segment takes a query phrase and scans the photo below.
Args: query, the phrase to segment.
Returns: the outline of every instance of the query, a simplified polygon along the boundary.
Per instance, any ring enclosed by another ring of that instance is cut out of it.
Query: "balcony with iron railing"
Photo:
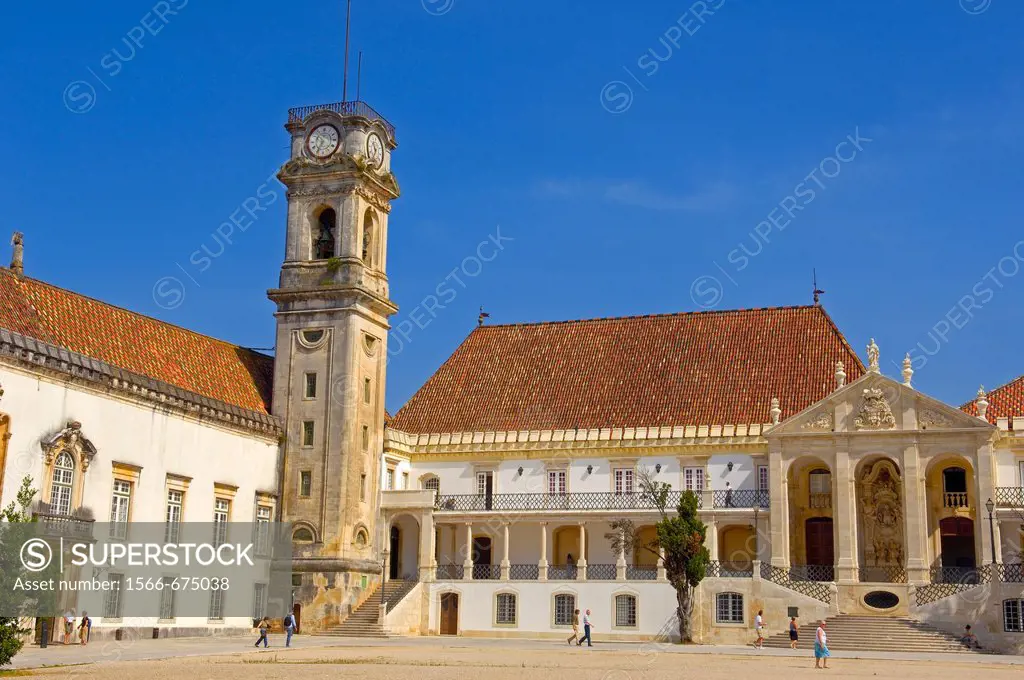
[[[995,497],[994,501],[997,508],[1005,508],[1024,509],[1024,485],[1017,487],[997,487],[995,490]]]
[[[436,512],[525,512],[556,511],[630,511],[657,510],[656,505],[648,495],[638,492],[625,493],[603,492],[573,492],[561,494],[529,493],[495,494],[444,494],[436,496],[435,505]],[[698,508],[706,508],[708,503],[716,509],[769,509],[769,492],[765,490],[739,489],[696,492]],[[675,508],[686,491],[669,491],[666,499],[668,508]]]
[[[366,102],[356,100],[290,108],[288,112],[288,123],[301,123],[310,115],[319,111],[329,111],[344,116],[353,116],[365,118],[371,121],[379,122],[385,129],[389,137],[393,142],[395,135],[395,127]]]

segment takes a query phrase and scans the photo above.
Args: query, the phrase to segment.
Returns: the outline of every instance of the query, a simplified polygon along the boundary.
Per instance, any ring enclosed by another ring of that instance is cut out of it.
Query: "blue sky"
[[[499,323],[810,303],[814,267],[827,309],[859,353],[873,336],[881,348],[884,371],[895,376],[903,353],[914,351],[917,388],[955,404],[1024,372],[1019,337],[1023,329],[1024,247],[1021,152],[1024,142],[1021,40],[1024,4],[1007,0],[928,0],[780,3],[767,0],[627,3],[598,0],[487,2],[464,0],[354,0],[353,46],[364,51],[362,96],[396,125],[399,145],[392,162],[403,192],[391,215],[388,268],[400,324],[455,268],[463,268],[454,301],[408,331],[389,367],[388,407],[395,411],[472,330],[481,304]],[[26,233],[26,270],[32,276],[214,336],[261,349],[273,345],[273,307],[264,292],[275,285],[284,245],[284,200],[277,200],[225,248],[214,240],[215,229],[261,189],[287,158],[286,109],[341,99],[342,1],[216,3],[193,0],[16,4],[0,9],[3,181],[0,185],[0,225]],[[472,259],[479,243],[500,232],[504,249],[478,269]],[[169,307],[153,288],[167,276],[182,280],[180,303]],[[203,246],[220,254],[201,272],[188,259]]]

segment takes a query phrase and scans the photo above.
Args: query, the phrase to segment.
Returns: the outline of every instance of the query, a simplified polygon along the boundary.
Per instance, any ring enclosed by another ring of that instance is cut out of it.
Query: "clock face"
[[[339,134],[336,128],[327,124],[316,127],[309,136],[307,143],[309,151],[315,156],[319,158],[326,158],[335,152],[339,145]]]
[[[384,149],[382,141],[378,135],[371,133],[367,139],[367,157],[374,168],[380,167],[383,160],[384,154]]]

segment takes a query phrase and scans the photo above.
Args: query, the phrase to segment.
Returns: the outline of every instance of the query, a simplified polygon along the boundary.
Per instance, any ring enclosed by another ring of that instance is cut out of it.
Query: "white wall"
[[[1013,451],[1000,450],[995,452],[996,470],[996,476],[994,486],[1001,487],[1013,487],[1024,486],[1024,480],[1021,480],[1019,462],[1024,459],[1015,455]]]

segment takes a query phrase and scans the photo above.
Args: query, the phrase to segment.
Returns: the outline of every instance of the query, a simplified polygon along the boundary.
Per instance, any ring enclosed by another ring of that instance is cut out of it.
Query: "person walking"
[[[583,617],[584,636],[578,640],[577,645],[580,647],[585,639],[589,647],[592,647],[591,631],[592,625],[590,617],[591,613],[591,610],[587,609]]]
[[[268,634],[270,625],[267,617],[263,617],[259,622],[258,626],[259,632],[259,637],[254,646],[259,647],[261,641],[265,649],[268,647]]]
[[[567,639],[567,643],[571,645],[574,640],[579,641],[579,620],[580,610],[575,608],[573,615],[572,620],[572,626],[573,634]]]
[[[69,645],[73,636],[74,626],[74,614],[70,611],[66,611],[64,618],[64,634],[63,645]]]
[[[797,622],[796,617],[791,617],[791,620],[789,624],[789,629],[790,645],[791,649],[797,649],[798,639],[798,626]]]
[[[88,616],[87,612],[83,611],[83,615],[81,623],[79,625],[78,629],[80,644],[84,646],[88,643],[88,638],[89,630],[91,627],[91,621]]]
[[[759,610],[755,618],[755,627],[757,638],[754,643],[754,645],[758,650],[763,649],[764,633],[764,629],[763,610]]]
[[[823,620],[820,622],[816,632],[814,651],[816,663],[815,668],[828,668],[827,661],[830,655],[827,644],[826,622]]]
[[[289,614],[284,617],[283,624],[286,634],[286,647],[290,647],[290,642],[295,631],[294,618],[292,614]]]

